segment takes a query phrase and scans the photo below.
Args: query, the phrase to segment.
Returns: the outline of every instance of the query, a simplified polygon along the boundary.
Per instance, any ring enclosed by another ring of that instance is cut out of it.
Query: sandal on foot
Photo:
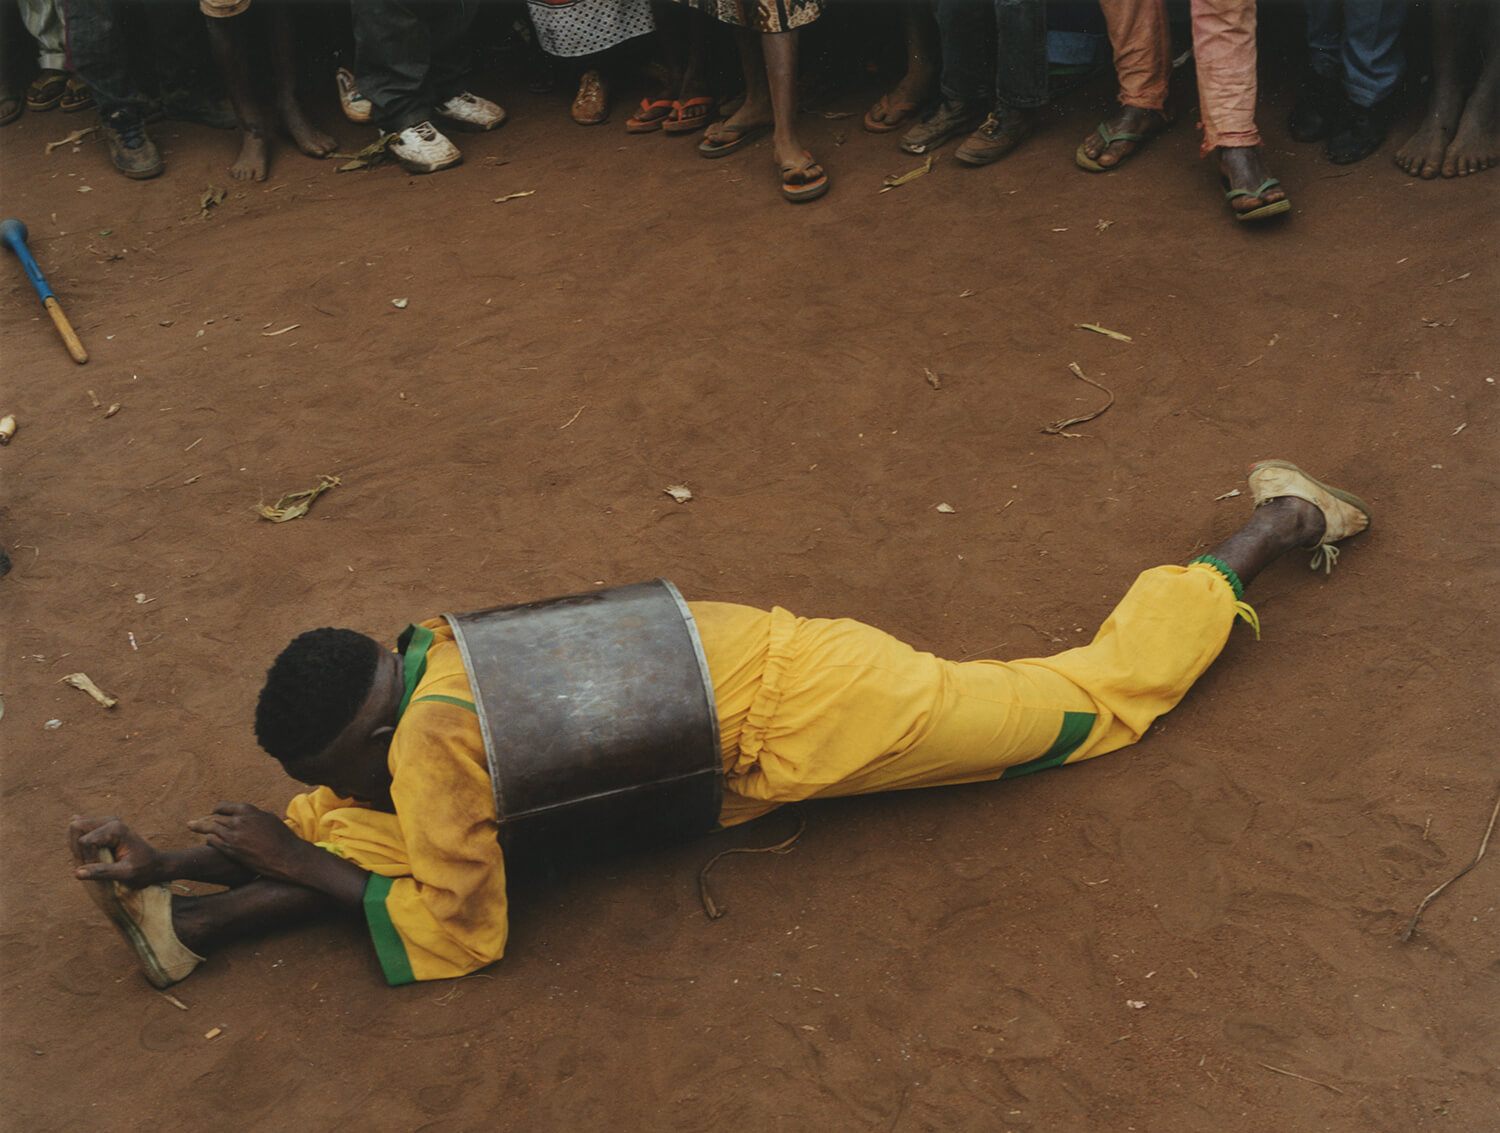
[[[1236,218],[1239,222],[1256,221],[1287,212],[1292,208],[1289,198],[1284,197],[1279,200],[1267,203],[1245,211],[1233,210]],[[1273,177],[1265,179],[1255,190],[1236,189],[1229,188],[1228,179],[1221,179],[1225,189],[1225,199],[1233,206],[1233,202],[1242,198],[1258,200],[1269,190],[1280,186],[1280,181]]]
[[[134,949],[148,981],[155,987],[164,989],[186,978],[205,958],[193,952],[181,943],[172,924],[171,913],[171,894],[165,885],[158,884],[136,889],[111,881],[86,881],[90,896]],[[100,848],[98,861],[113,861],[113,855],[107,848]]]
[[[44,69],[37,74],[28,87],[25,100],[27,109],[36,112],[50,110],[59,104],[67,87],[68,75],[65,71],[53,69]]]
[[[698,145],[698,153],[707,158],[716,158],[724,156],[743,148],[756,138],[770,129],[770,124],[760,123],[743,126],[732,126],[726,119],[713,126]]]
[[[782,196],[791,203],[802,203],[817,199],[826,194],[829,187],[829,180],[825,171],[812,157],[809,151],[804,151],[804,156],[807,160],[806,164],[789,164],[781,166]]]
[[[1256,462],[1251,467],[1246,478],[1256,507],[1278,498],[1292,497],[1311,503],[1322,512],[1326,528],[1314,548],[1310,569],[1322,568],[1331,573],[1340,551],[1333,544],[1366,530],[1372,521],[1370,507],[1357,496],[1314,479],[1294,464],[1283,460],[1274,459]]]
[[[12,123],[21,116],[23,103],[21,98],[9,94],[0,96],[0,127]]]
[[[661,129],[666,121],[673,113],[675,104],[673,100],[664,98],[654,100],[643,97],[640,102],[640,109],[626,120],[625,126],[628,133],[642,133],[655,132]]]
[[[1118,168],[1136,152],[1141,143],[1163,131],[1170,125],[1170,120],[1163,111],[1151,111],[1148,120],[1151,125],[1139,132],[1126,131],[1114,132],[1109,129],[1107,122],[1101,122],[1096,133],[1105,144],[1100,156],[1116,141],[1132,142],[1131,148],[1125,151],[1113,165],[1105,165],[1089,156],[1086,150],[1087,139],[1075,150],[1075,164],[1086,171],[1103,172]]]
[[[706,127],[715,114],[716,100],[708,96],[701,96],[673,102],[671,114],[663,124],[664,132],[672,135],[693,133]]]
[[[863,118],[863,127],[869,133],[889,133],[901,128],[915,115],[921,104],[917,102],[906,100],[898,101],[889,93],[882,96]]]
[[[75,76],[68,78],[65,90],[58,108],[64,113],[74,113],[91,108],[95,106],[95,100],[91,90],[86,83]]]

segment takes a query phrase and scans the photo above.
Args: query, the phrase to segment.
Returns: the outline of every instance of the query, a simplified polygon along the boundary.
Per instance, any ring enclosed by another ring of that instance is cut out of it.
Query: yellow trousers
[[[1141,574],[1089,644],[1044,659],[952,662],[921,652],[872,627],[850,620],[801,619],[778,607],[770,613],[715,603],[692,603],[714,682],[726,774],[721,824],[734,825],[796,800],[993,780],[1090,758],[1136,742],[1156,718],[1173,708],[1222,650],[1236,614],[1236,598],[1228,580],[1210,565],[1161,566]]]

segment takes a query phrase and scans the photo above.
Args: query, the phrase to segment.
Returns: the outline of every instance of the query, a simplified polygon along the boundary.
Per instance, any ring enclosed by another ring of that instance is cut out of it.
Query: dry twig
[[[1044,434],[1075,436],[1064,431],[1070,426],[1092,420],[1100,416],[1115,403],[1115,396],[1110,390],[1086,376],[1076,362],[1070,362],[1067,367],[1081,380],[1107,394],[1109,399],[1104,406],[1090,413],[1062,420],[1041,429]]]
[[[765,853],[783,854],[789,852],[793,845],[802,835],[806,827],[805,819],[798,815],[798,825],[796,831],[789,837],[776,845],[767,847],[738,847],[725,850],[713,856],[700,870],[699,879],[700,900],[706,915],[709,919],[720,919],[728,910],[714,903],[708,884],[708,874],[715,864],[722,858],[732,854]]]
[[[1409,941],[1415,931],[1418,921],[1428,904],[1444,890],[1475,867],[1485,854],[1490,837],[1500,816],[1500,795],[1497,795],[1496,803],[1478,850],[1474,858],[1447,881],[1435,889],[1422,900],[1406,928],[1398,938],[1403,942]]]

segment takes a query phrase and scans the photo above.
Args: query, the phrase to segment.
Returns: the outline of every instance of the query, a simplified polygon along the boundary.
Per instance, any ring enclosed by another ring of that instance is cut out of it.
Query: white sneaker
[[[344,114],[351,121],[358,123],[368,122],[372,116],[373,108],[371,102],[358,89],[355,77],[349,69],[340,67],[336,71],[336,83],[340,104]]]
[[[424,121],[390,136],[389,151],[407,171],[414,173],[430,173],[459,164],[463,158],[458,148],[429,122]]]
[[[506,121],[507,116],[505,110],[497,104],[466,91],[458,94],[436,107],[436,112],[469,130],[484,131],[495,129]]]

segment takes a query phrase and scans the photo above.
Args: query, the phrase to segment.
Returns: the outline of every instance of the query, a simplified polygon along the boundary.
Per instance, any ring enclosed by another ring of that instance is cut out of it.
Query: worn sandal
[[[663,125],[663,132],[674,135],[691,133],[704,129],[714,117],[716,110],[716,100],[708,96],[700,96],[674,102],[672,112]]]
[[[673,114],[674,100],[663,98],[654,100],[643,97],[640,101],[640,109],[625,122],[627,133],[644,133],[655,132],[662,129],[664,122]]]
[[[62,99],[67,85],[68,75],[65,71],[53,69],[44,69],[38,73],[27,88],[26,97],[26,109],[35,112],[45,111],[56,107]]]
[[[1235,210],[1235,218],[1241,222],[1260,220],[1290,211],[1291,205],[1289,198],[1283,197],[1282,199],[1264,204],[1256,208],[1244,211]],[[1243,198],[1260,199],[1268,190],[1280,186],[1280,181],[1271,176],[1261,183],[1255,190],[1233,189],[1229,188],[1227,179],[1221,180],[1226,189],[1225,196],[1232,208],[1234,200]]]

